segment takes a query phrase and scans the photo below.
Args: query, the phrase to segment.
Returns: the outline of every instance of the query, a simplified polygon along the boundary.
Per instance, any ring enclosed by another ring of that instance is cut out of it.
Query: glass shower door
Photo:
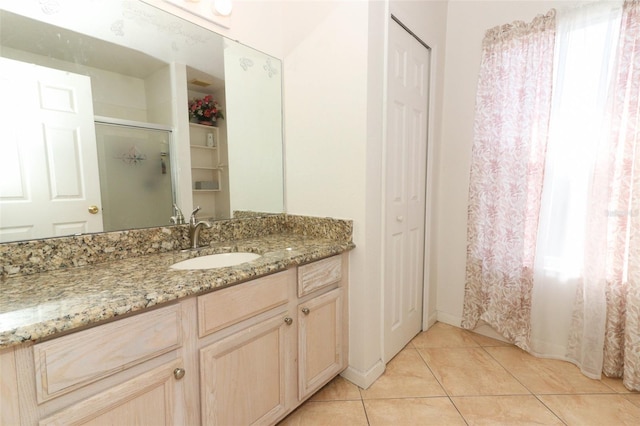
[[[171,131],[154,128],[96,122],[95,126],[98,151],[98,158],[104,227],[105,231],[168,225],[173,212],[174,194],[172,183],[170,152]]]

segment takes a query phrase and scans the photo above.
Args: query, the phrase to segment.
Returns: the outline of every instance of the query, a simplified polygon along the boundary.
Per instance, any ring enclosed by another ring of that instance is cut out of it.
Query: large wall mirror
[[[279,213],[284,211],[283,180],[281,61],[137,0],[98,1],[92,0],[25,1],[7,0],[0,5],[0,124],[3,136],[0,140],[0,242],[167,225],[171,224],[177,204],[187,217],[193,208],[201,206],[200,218],[227,219],[244,212]],[[191,103],[202,99],[215,102],[220,111],[215,121],[189,113]]]

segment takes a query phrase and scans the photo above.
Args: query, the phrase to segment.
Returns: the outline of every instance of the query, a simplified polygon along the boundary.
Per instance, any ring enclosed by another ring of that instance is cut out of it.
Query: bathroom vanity
[[[258,251],[262,258],[235,266],[208,270],[170,270],[170,265],[195,254],[191,252],[167,252],[87,266],[2,279],[3,295],[0,301],[0,378],[0,424],[147,424],[152,425],[209,424],[275,424],[348,366],[347,296],[348,292],[348,251],[353,245],[305,235],[272,235],[212,245],[197,254],[219,251]],[[50,300],[29,308],[30,289],[42,296],[49,291]],[[26,290],[20,302],[15,285]],[[146,306],[138,306],[142,300],[154,300]],[[7,313],[7,305],[13,303],[16,309]]]

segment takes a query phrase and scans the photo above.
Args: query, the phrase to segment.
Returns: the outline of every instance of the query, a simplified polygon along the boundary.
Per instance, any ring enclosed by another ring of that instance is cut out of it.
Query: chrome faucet
[[[170,223],[179,225],[180,224],[184,224],[185,220],[182,212],[176,203],[173,204],[174,208],[175,215],[170,217]]]
[[[199,205],[192,213],[190,217],[189,224],[189,229],[190,245],[192,249],[197,249],[199,246],[199,234],[202,227],[211,228],[211,223],[204,221],[197,221],[196,215],[200,209]]]

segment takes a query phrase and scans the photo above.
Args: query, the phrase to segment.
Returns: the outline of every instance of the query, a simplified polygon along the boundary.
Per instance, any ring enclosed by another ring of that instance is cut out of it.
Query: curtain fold
[[[595,371],[599,378],[600,372],[610,377],[622,377],[624,386],[631,390],[640,390],[640,132],[640,1],[633,0],[624,2],[614,65],[614,75],[611,87],[607,131],[602,142],[593,176],[588,223],[586,227],[585,264],[582,281],[576,297],[568,356],[575,358],[585,374]]]
[[[623,383],[628,389],[640,390],[640,164],[640,0],[626,1],[624,7],[619,42],[611,128],[611,145],[609,183],[610,191],[607,234],[608,241],[606,286],[607,298],[607,317],[604,347],[604,357],[603,374],[623,378]]]
[[[586,232],[605,228],[608,191],[606,179],[597,178],[606,175],[609,168],[609,125],[606,114],[611,108],[610,92],[615,73],[616,42],[619,36],[622,2],[608,1],[560,11],[557,16],[554,92],[535,262],[531,317],[531,353],[540,356],[571,361],[580,367],[583,373],[592,378],[599,378],[602,370],[606,306],[604,281],[606,237],[603,232]]]
[[[462,327],[473,330],[481,319],[509,340],[533,354],[575,362],[588,377],[622,377],[626,388],[640,391],[640,0],[595,3],[559,15],[557,28],[555,10],[529,24],[518,22],[489,30],[484,39],[477,98],[469,192],[466,280]]]
[[[531,296],[537,227],[545,159],[552,88],[555,23],[555,10],[546,13],[537,17],[529,24],[520,21],[488,30],[483,41],[482,60],[476,100],[476,113],[470,178],[467,239],[467,265],[462,327],[472,330],[481,319],[524,350],[529,348]]]

